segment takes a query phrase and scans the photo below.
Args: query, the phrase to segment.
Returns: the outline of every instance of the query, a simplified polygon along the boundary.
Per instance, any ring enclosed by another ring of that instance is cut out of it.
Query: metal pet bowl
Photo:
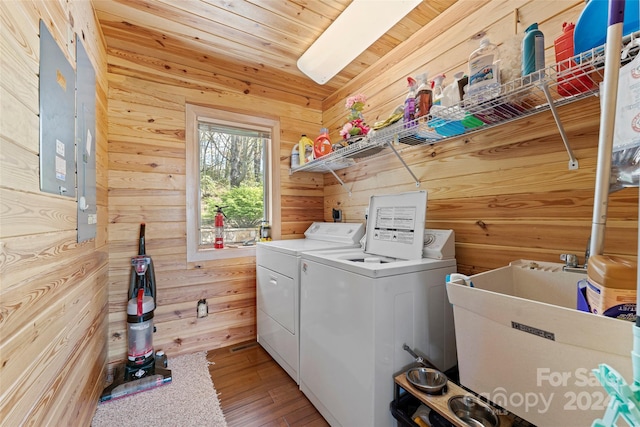
[[[499,427],[499,419],[494,409],[489,406],[478,398],[471,396],[456,395],[450,398],[448,402],[448,407],[459,420],[469,426],[476,427]]]
[[[406,376],[407,380],[416,388],[429,394],[433,394],[440,393],[447,383],[448,379],[443,373],[435,369],[423,367],[416,367],[407,371]]]

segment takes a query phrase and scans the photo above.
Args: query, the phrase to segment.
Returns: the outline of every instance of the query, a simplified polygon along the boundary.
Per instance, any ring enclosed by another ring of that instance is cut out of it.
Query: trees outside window
[[[262,220],[273,221],[273,210],[271,204],[273,183],[270,160],[275,145],[273,135],[278,123],[269,120],[201,107],[187,105],[188,130],[187,141],[187,171],[188,255],[212,249],[215,235],[215,216],[220,206],[226,216],[224,239],[225,249],[246,248],[255,242]],[[218,258],[215,252],[222,252],[218,250],[210,254],[212,258]]]
[[[198,120],[200,195],[200,245],[214,244],[214,219],[219,206],[225,214],[225,243],[230,244],[245,244],[255,240],[257,230],[262,221],[269,219],[265,207],[268,196],[265,191],[265,149],[269,145],[271,137],[268,132],[212,123],[205,120]]]

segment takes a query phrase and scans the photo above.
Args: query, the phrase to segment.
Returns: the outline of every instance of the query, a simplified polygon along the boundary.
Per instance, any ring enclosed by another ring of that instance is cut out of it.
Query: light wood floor
[[[219,396],[221,407],[229,427],[256,427],[261,426],[276,427],[299,427],[303,426],[326,427],[328,424],[299,389],[295,382],[270,356],[256,341],[245,343],[209,351],[206,358],[212,363],[209,369],[215,388]]]

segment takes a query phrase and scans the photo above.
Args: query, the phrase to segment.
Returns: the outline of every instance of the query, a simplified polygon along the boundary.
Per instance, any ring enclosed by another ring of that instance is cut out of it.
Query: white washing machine
[[[426,191],[391,196],[375,196],[371,198],[366,238],[366,250],[346,249],[303,253],[301,261],[300,388],[332,427],[388,427],[396,424],[389,410],[389,403],[393,400],[394,376],[415,360],[402,348],[405,343],[444,371],[456,365],[456,353],[452,307],[446,297],[446,275],[456,272],[453,230],[424,230]],[[428,246],[423,248],[426,234]]]
[[[257,339],[260,344],[289,375],[299,384],[299,292],[300,252],[308,251],[360,247],[360,241],[364,234],[364,225],[359,223],[330,223],[314,222],[305,232],[305,239],[283,240],[258,243],[256,251],[257,273]]]

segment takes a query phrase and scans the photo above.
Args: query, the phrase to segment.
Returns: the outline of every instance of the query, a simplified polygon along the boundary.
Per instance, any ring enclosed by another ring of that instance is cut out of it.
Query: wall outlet
[[[335,223],[336,222],[342,222],[342,210],[338,209],[332,209],[332,217]]]
[[[197,317],[200,318],[207,317],[208,315],[208,305],[206,299],[202,299],[198,301],[197,306]]]

